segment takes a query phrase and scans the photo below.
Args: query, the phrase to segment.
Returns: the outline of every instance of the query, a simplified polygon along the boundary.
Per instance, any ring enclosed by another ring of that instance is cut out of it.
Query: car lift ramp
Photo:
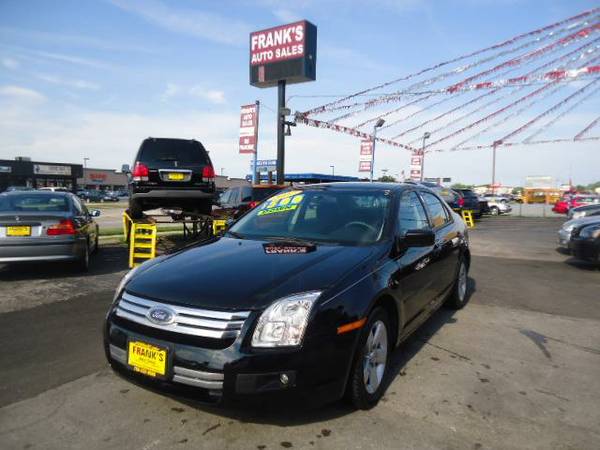
[[[462,210],[461,214],[464,221],[468,228],[474,228],[475,224],[472,210]]]
[[[192,241],[202,241],[222,232],[226,227],[226,220],[215,220],[210,216],[184,213],[178,214],[159,214],[145,215],[140,219],[132,219],[126,210],[123,214],[123,232],[125,240],[129,247],[129,268],[135,267],[148,260],[157,256],[157,249],[159,242],[158,233],[158,224],[165,224],[174,225],[181,224],[183,229],[183,239],[188,242]]]

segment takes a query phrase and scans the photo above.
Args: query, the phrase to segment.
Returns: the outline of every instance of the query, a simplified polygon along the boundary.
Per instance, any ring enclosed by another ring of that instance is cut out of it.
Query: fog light
[[[287,374],[281,374],[280,376],[280,380],[281,384],[286,385],[289,383],[289,378]]]

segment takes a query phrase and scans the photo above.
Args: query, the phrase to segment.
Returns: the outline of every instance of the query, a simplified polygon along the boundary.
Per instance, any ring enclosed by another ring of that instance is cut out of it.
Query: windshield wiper
[[[238,239],[244,239],[246,238],[242,235],[236,232],[228,230],[227,232],[226,230],[226,234],[230,235]]]

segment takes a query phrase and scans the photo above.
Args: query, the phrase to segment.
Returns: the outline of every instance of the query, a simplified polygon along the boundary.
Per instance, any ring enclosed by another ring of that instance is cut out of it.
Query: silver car
[[[584,225],[592,224],[596,223],[600,223],[600,216],[592,216],[588,217],[584,217],[579,219],[573,219],[565,222],[561,228],[558,232],[558,243],[560,247],[569,249],[569,243],[571,238],[571,234],[574,228]]]
[[[600,203],[593,204],[581,206],[575,208],[571,208],[568,212],[568,219],[578,219],[584,217],[595,216],[600,215]]]
[[[99,228],[92,218],[101,215],[98,210],[88,211],[84,204],[74,194],[61,192],[28,191],[0,193],[0,264],[42,261],[73,261],[80,270],[88,270],[90,256],[98,247]]]

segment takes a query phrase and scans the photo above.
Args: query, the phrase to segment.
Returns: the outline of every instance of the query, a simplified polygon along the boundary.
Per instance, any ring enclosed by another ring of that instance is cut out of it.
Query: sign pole
[[[373,182],[374,167],[375,159],[375,149],[376,141],[377,127],[374,127],[373,131],[372,146],[372,155],[370,173],[370,182]]]
[[[257,164],[258,142],[258,129],[259,121],[260,113],[259,115],[260,101],[256,99],[256,131],[255,150],[253,154],[253,159],[252,184],[260,184],[260,179],[257,180]]]
[[[286,79],[278,81],[278,116],[277,125],[277,172],[276,183],[279,185],[283,185],[285,181],[284,169],[285,147],[285,137],[284,133],[285,123],[285,117],[284,113],[285,105],[285,97]]]

